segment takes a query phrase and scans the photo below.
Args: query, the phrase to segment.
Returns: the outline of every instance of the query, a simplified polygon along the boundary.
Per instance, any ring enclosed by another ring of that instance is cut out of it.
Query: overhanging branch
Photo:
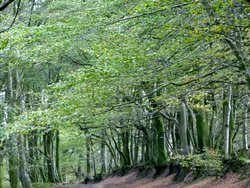
[[[151,12],[147,12],[139,14],[138,14],[131,16],[124,17],[110,22],[108,23],[107,24],[107,25],[111,25],[116,23],[129,20],[134,19],[140,17],[151,15],[161,12],[162,12],[166,11],[169,7],[166,8],[158,9]],[[177,8],[181,7],[186,6],[193,3],[193,2],[189,3],[184,3],[176,5],[170,7],[170,9]]]
[[[6,1],[1,4],[0,5],[0,11],[4,10],[6,8],[12,3],[16,0],[9,0],[7,1]]]
[[[1,33],[8,31],[14,24],[19,13],[20,8],[21,4],[21,0],[19,0],[17,5],[17,9],[15,13],[15,15],[10,25],[6,28],[1,31],[0,32]]]

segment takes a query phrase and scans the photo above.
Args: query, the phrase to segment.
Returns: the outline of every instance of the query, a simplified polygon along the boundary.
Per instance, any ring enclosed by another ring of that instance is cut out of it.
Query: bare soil
[[[138,176],[138,172],[131,172],[124,176],[114,176],[105,178],[103,181],[97,183],[87,184],[75,183],[77,184],[57,185],[53,188],[250,188],[250,178],[246,178],[242,179],[241,175],[236,173],[228,173],[223,177],[210,177],[202,178],[195,180],[196,181],[191,180],[192,174],[191,173],[186,176],[183,181],[174,181],[175,174],[167,176],[162,175],[156,178],[151,177],[150,173],[145,177],[141,178]]]

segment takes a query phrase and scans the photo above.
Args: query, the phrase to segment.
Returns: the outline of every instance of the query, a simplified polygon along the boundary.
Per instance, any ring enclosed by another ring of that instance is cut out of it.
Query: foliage
[[[178,155],[170,159],[170,162],[176,165],[180,165],[182,168],[191,170],[197,172],[198,174],[211,175],[219,175],[222,173],[224,165],[222,160],[222,156],[219,154],[212,152],[205,152],[207,153],[192,155],[185,156],[181,155]]]
[[[249,69],[249,5],[247,1],[237,0],[226,3],[221,0],[212,1],[202,0],[191,1],[181,0],[176,1],[150,0],[137,1],[129,0],[89,0],[39,1],[41,2],[22,0],[20,8],[16,1],[6,9],[0,17],[0,24],[3,29],[16,14],[15,24],[11,28],[0,34],[0,90],[6,91],[6,99],[0,107],[1,114],[8,114],[6,123],[1,117],[1,131],[0,140],[3,145],[12,135],[24,134],[28,136],[37,130],[42,143],[38,146],[40,161],[47,161],[49,156],[42,156],[42,152],[46,153],[46,134],[60,131],[61,146],[60,151],[63,172],[74,174],[68,170],[73,165],[87,166],[91,163],[92,172],[87,172],[94,174],[94,170],[101,170],[101,165],[96,161],[101,161],[101,150],[106,147],[106,164],[109,159],[110,170],[124,164],[129,165],[152,162],[156,158],[167,153],[173,163],[179,164],[184,168],[205,172],[217,173],[222,170],[221,156],[225,150],[222,142],[230,144],[230,155],[241,145],[239,137],[246,138],[250,135],[238,134],[249,121],[242,114],[248,110],[247,105],[249,98],[250,80]],[[226,137],[226,117],[230,122],[229,138]],[[189,155],[178,155],[187,147]],[[233,91],[231,95],[226,92],[230,86]],[[73,148],[77,150],[71,154],[66,152]],[[210,148],[204,152],[203,148]],[[220,151],[214,153],[209,151]],[[181,104],[184,110],[180,109]]]

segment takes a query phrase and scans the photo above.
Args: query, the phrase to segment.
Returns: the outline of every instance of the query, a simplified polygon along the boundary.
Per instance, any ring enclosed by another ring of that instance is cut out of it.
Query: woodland
[[[0,0],[0,188],[37,188],[63,182],[80,181],[94,178],[123,169],[152,166],[160,167],[172,163],[187,169],[191,169],[210,174],[218,174],[226,171],[225,165],[229,161],[250,164],[249,126],[250,100],[250,6],[249,0]]]

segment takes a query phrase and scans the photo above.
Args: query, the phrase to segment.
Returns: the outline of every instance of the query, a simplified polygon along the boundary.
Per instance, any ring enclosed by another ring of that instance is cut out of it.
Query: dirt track
[[[107,178],[102,181],[98,183],[83,185],[85,184],[58,185],[53,188],[179,188],[183,187],[188,188],[250,188],[250,179],[241,179],[239,174],[232,173],[228,173],[224,178],[209,177],[202,179],[197,180],[191,183],[183,182],[174,182],[173,180],[174,174],[166,177],[161,177],[154,179],[150,178],[146,178],[138,179],[136,173],[131,173],[121,177],[116,176]]]

